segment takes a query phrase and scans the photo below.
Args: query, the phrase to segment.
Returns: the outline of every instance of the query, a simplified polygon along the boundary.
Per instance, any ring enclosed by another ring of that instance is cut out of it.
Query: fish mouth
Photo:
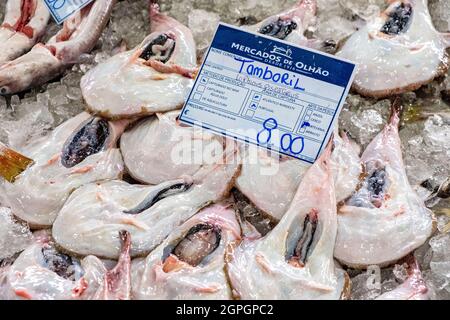
[[[315,246],[320,235],[320,228],[318,216],[319,216],[319,210],[312,208],[305,217],[302,223],[296,219],[295,224],[289,233],[286,242],[286,249],[285,258],[288,263],[296,267],[304,267],[306,264],[308,259],[314,250]],[[303,226],[300,228],[297,226]]]
[[[286,38],[294,30],[298,27],[297,23],[290,19],[283,19],[279,17],[272,17],[263,22],[261,27],[258,32],[265,35],[277,38],[282,40]]]
[[[68,139],[64,145],[62,150],[61,163],[65,168],[71,168],[77,165],[93,154],[96,154],[104,150],[108,143],[109,138],[111,134],[111,129],[107,120],[96,117],[92,117],[83,123],[78,130],[75,131]]]
[[[172,56],[176,46],[176,41],[174,35],[170,33],[164,33],[157,35],[148,39],[149,42],[143,45],[142,52],[139,57],[147,61],[151,60],[155,60],[164,63],[168,62]]]
[[[219,246],[221,239],[221,229],[217,226],[206,223],[200,223],[189,229],[185,236],[173,244],[168,246],[164,250],[162,260],[164,263],[170,256],[174,256],[179,260],[193,267],[196,267],[207,262],[208,258]]]

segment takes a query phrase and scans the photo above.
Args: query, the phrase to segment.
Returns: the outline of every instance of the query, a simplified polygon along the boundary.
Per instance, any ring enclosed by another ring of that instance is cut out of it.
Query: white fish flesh
[[[5,95],[24,91],[34,86],[40,85],[54,78],[62,73],[65,69],[78,61],[81,54],[90,52],[97,43],[104,28],[108,22],[114,5],[117,0],[98,0],[85,7],[77,14],[65,21],[62,29],[45,44],[38,43],[29,52],[14,60],[0,66],[0,94]]]
[[[133,178],[141,182],[151,184],[158,184],[162,182],[179,178],[185,175],[194,175],[203,165],[214,161],[214,156],[220,156],[223,152],[223,139],[206,131],[183,125],[177,119],[179,110],[153,116],[143,120],[124,133],[121,139],[120,147],[127,170]]]
[[[316,21],[317,1],[315,0],[300,0],[294,7],[264,20],[257,24],[247,27],[246,28],[252,31],[300,45],[311,47],[316,43],[316,41],[307,39],[304,34],[308,27],[314,25]]]
[[[349,289],[349,279],[345,272],[336,265],[333,255],[337,227],[336,200],[334,190],[333,175],[329,166],[331,147],[331,143],[313,166],[307,171],[288,210],[276,227],[263,238],[254,240],[246,239],[235,249],[228,267],[231,284],[239,298],[246,299],[338,299],[347,296]]]
[[[121,257],[115,268],[108,271],[103,263],[94,256],[88,256],[81,261],[58,251],[50,239],[50,234],[41,233],[30,246],[26,248],[12,265],[7,267],[0,275],[0,298],[8,300],[64,300],[87,299],[125,299],[130,297],[130,269],[130,258],[128,254],[129,244],[124,244]]]
[[[260,210],[275,220],[280,220],[289,207],[294,196],[297,190],[301,180],[307,169],[307,165],[296,159],[271,155],[266,151],[253,146],[243,147],[243,164],[241,173],[236,182],[236,187]],[[346,135],[341,138],[336,130],[333,140],[334,144],[334,150],[331,156],[331,167],[334,177],[336,199],[338,203],[351,195],[359,182],[359,177],[362,169],[359,158],[358,151]]]

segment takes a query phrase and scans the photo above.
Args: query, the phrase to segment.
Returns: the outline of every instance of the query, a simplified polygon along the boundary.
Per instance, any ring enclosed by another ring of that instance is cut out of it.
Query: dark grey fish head
[[[387,18],[385,22],[380,31],[388,35],[398,35],[407,32],[411,24],[412,19],[414,11],[412,6],[410,3],[400,2],[393,5],[393,7],[388,9],[387,14]]]
[[[163,34],[151,35],[146,39],[145,39],[141,47],[142,51],[140,58],[147,60],[155,60],[160,62],[165,63],[170,60],[175,49],[176,41],[173,36],[167,33],[161,33]]]
[[[173,244],[166,247],[163,252],[162,261],[164,261],[170,254],[175,255],[178,259],[195,267],[205,262],[210,255],[218,248],[221,240],[221,231],[219,227],[206,223],[201,223],[190,228],[184,236]]]
[[[92,117],[86,121],[71,135],[63,146],[61,160],[62,165],[67,168],[72,168],[83,161],[90,156],[98,153],[106,148],[111,134],[111,129],[108,121],[97,117]]]
[[[272,17],[263,21],[261,26],[258,32],[262,34],[283,40],[289,35],[291,34],[293,30],[297,29],[298,26],[296,22],[291,19],[283,19],[279,17]]]
[[[42,257],[42,266],[54,272],[59,276],[66,279],[73,281],[77,281],[84,275],[84,271],[78,259],[57,251],[55,248],[47,244],[41,249]]]

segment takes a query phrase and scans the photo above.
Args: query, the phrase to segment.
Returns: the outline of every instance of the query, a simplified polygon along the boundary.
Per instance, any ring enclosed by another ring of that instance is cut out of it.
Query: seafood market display
[[[7,0],[0,2],[0,230],[0,300],[34,300],[277,299],[326,299],[413,300],[450,299],[450,76],[450,0],[271,0],[249,1],[227,0],[94,0],[59,26],[54,22],[43,0]],[[357,64],[356,76],[331,139],[316,162],[312,165],[179,122],[180,111],[196,79],[200,63],[219,21],[256,33],[344,58]]]

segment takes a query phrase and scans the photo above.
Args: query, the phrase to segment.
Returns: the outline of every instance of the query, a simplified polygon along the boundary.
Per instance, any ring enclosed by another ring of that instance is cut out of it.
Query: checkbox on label
[[[254,102],[252,102],[250,106],[250,108],[256,110],[258,106],[258,104]]]
[[[255,100],[259,101],[261,98],[261,94],[257,93],[255,95],[254,93],[253,100]]]
[[[200,93],[196,93],[195,95],[194,93],[193,99],[196,100],[201,100],[202,96]]]
[[[248,117],[253,117],[255,113],[253,110],[247,110],[246,115]]]
[[[207,84],[208,83],[208,79],[204,77],[202,77],[200,81],[202,84]]]
[[[202,85],[201,85],[197,87],[197,91],[200,92],[204,93],[203,92],[205,91],[206,87]]]

